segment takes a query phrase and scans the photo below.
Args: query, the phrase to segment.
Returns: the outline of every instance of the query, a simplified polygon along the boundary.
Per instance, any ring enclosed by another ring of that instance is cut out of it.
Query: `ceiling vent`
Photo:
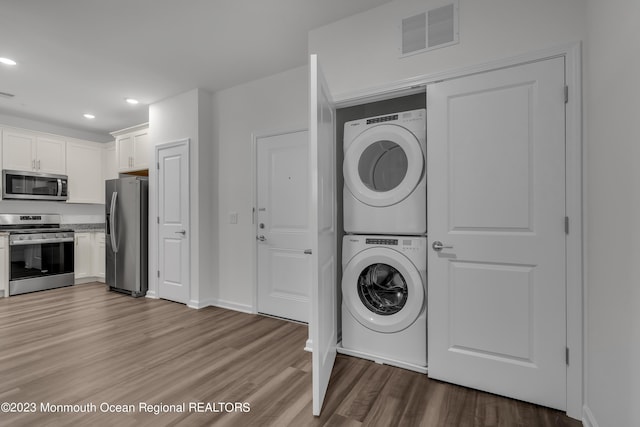
[[[449,4],[429,10],[419,14],[408,17],[402,20],[401,27],[401,55],[406,56],[424,52],[434,49],[452,45],[458,43],[458,1],[456,0]]]

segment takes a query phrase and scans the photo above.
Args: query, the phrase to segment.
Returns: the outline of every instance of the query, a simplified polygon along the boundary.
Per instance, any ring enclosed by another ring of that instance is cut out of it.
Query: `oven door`
[[[49,239],[45,242],[27,242],[17,240],[10,243],[10,251],[9,258],[10,262],[9,295],[14,295],[65,286],[74,285],[74,245],[73,238],[60,241],[50,241],[56,239]]]

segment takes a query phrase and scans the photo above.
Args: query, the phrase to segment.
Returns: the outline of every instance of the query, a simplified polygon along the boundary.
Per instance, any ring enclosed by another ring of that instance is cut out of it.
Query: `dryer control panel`
[[[365,241],[366,244],[377,245],[388,245],[397,246],[398,244],[398,239],[373,238],[367,238]]]

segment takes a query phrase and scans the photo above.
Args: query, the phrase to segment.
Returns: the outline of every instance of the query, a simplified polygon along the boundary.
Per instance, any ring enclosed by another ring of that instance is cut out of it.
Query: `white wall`
[[[640,19],[640,2],[620,0],[603,1],[588,0],[588,34],[585,52],[585,75],[587,170],[586,254],[587,270],[586,407],[594,425],[627,427],[638,426],[640,422],[640,175],[640,129],[637,122],[640,117],[640,47],[637,24]]]
[[[214,94],[214,137],[219,147],[219,172],[218,179],[219,201],[219,284],[215,301],[216,305],[247,311],[254,310],[254,274],[252,270],[255,244],[255,229],[252,223],[252,210],[253,206],[252,133],[308,128],[308,67],[305,66],[225,90]],[[228,218],[230,212],[238,212],[238,224],[230,224]]]
[[[149,112],[149,123],[151,147],[149,154],[149,164],[155,165],[155,146],[161,144],[188,138],[190,142],[190,255],[191,259],[190,274],[191,285],[189,307],[203,307],[211,304],[216,289],[218,255],[217,250],[217,211],[214,207],[216,192],[217,162],[212,134],[212,94],[200,89],[195,89],[151,105]],[[152,226],[149,231],[149,287],[151,296],[157,296],[156,272],[158,268],[157,263],[157,228]],[[157,213],[157,178],[156,169],[152,167],[149,171],[149,212],[150,224],[154,224]]]
[[[585,2],[581,0],[537,0],[533,1],[493,0],[459,0],[459,44],[399,59],[399,25],[402,19],[449,2],[445,0],[397,0],[360,14],[311,31],[309,35],[309,53],[317,53],[322,67],[336,101],[364,90],[426,74],[457,69],[471,65],[476,65],[499,59],[584,39]]]

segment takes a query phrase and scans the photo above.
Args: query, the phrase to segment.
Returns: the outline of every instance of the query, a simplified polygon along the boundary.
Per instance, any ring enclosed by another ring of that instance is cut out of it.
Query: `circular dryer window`
[[[350,259],[344,269],[342,280],[342,289],[343,303],[355,319],[365,327],[378,332],[389,333],[398,332],[405,329],[414,323],[423,310],[425,298],[425,290],[422,276],[413,263],[403,254],[395,250],[382,247],[374,247],[360,252]]]
[[[406,154],[400,146],[393,141],[381,140],[374,144],[369,145],[363,152],[360,158],[358,166],[358,170],[361,181],[368,188],[377,192],[387,192],[397,187],[404,179],[407,173],[408,163]]]
[[[420,183],[424,173],[425,157],[420,142],[413,133],[401,126],[387,124],[372,127],[364,131],[355,138],[345,151],[343,170],[345,184],[349,191],[360,201],[371,206],[381,207],[390,206],[400,202],[409,196]]]
[[[393,267],[386,264],[378,263],[369,266],[364,269],[360,275],[358,281],[358,294],[363,304],[374,313],[382,316],[392,315],[400,311],[405,306],[408,295],[408,289],[407,284],[401,273]]]

